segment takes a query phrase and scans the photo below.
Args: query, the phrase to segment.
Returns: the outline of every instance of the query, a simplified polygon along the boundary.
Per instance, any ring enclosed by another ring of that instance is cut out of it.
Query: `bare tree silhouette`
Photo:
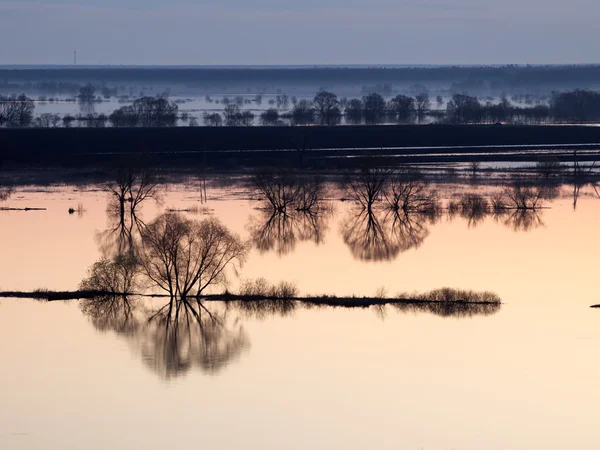
[[[233,234],[215,218],[206,219],[200,222],[186,219],[177,214],[162,214],[142,231],[142,250],[140,256],[141,264],[147,277],[157,287],[166,292],[172,297],[172,301],[182,302],[189,306],[189,297],[199,298],[209,288],[226,282],[226,269],[240,267],[246,260],[248,247],[238,236]]]
[[[326,191],[324,185],[318,178],[310,177],[302,177],[290,172],[258,172],[253,178],[252,183],[254,188],[259,195],[262,203],[259,209],[260,215],[251,217],[247,227],[250,233],[252,242],[261,252],[274,251],[281,255],[285,254],[292,250],[298,241],[312,241],[320,245],[327,229],[327,223],[333,211],[331,205],[325,201]]]
[[[35,106],[32,100],[23,94],[22,95],[7,97],[0,96],[0,126],[15,127],[26,127],[32,124]]]
[[[123,161],[121,165],[115,172],[114,179],[105,185],[110,195],[107,210],[109,221],[108,229],[98,234],[97,239],[103,254],[109,256],[135,252],[136,243],[145,225],[140,215],[140,209],[144,202],[151,199],[158,203],[162,202],[162,190],[160,186],[160,178],[158,172],[154,169],[135,164],[133,161]]]
[[[80,88],[78,98],[80,102],[85,103],[90,103],[94,101],[95,99],[95,92],[96,90],[92,84],[88,83],[86,85]]]

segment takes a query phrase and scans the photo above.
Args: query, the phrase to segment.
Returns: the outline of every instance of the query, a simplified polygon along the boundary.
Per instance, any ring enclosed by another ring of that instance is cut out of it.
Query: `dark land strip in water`
[[[222,294],[204,295],[200,297],[188,297],[192,300],[197,298],[202,301],[233,302],[297,302],[317,305],[341,307],[363,307],[399,304],[415,305],[424,304],[441,304],[502,305],[499,297],[491,293],[467,293],[473,297],[464,296],[445,299],[435,295],[441,290],[423,294],[408,294],[397,297],[348,297],[326,296],[309,296],[282,298],[263,295],[243,295],[226,293]],[[0,292],[0,298],[16,298],[52,301],[59,301],[91,299],[102,297],[125,296],[153,298],[170,298],[169,294],[156,294],[122,293],[107,291],[89,291],[85,290],[69,291],[55,291],[37,290],[32,292],[12,291]]]
[[[537,161],[542,157],[550,155],[564,161],[594,161],[600,158],[600,127],[567,125],[560,126],[458,125],[367,125],[363,126],[229,127],[128,128],[14,129],[0,129],[0,162],[46,167],[57,166],[83,167],[109,164],[125,156],[143,157],[153,163],[175,167],[196,166],[234,169],[238,168],[264,166],[294,166],[324,168],[362,167],[368,160],[371,165],[382,166],[421,162],[498,161]]]

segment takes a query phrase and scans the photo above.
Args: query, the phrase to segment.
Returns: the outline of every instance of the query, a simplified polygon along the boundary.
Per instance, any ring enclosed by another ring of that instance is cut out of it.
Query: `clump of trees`
[[[93,102],[96,98],[95,94],[96,90],[94,86],[89,83],[84,86],[80,88],[78,98],[80,102],[85,103],[89,103]]]
[[[206,126],[210,126],[215,127],[222,126],[223,122],[222,116],[218,113],[205,113],[203,116],[204,123]]]
[[[315,110],[313,109],[312,102],[305,100],[300,100],[294,107],[291,115],[292,119],[292,123],[295,125],[306,125],[314,123],[315,119]]]
[[[114,111],[109,117],[112,126],[117,127],[134,127],[138,126],[145,127],[167,127],[176,125],[178,116],[178,105],[174,102],[169,101],[167,97],[161,96],[156,97],[143,97],[137,100],[131,105],[122,107]]]
[[[313,107],[315,112],[315,116],[321,125],[327,125],[329,126],[338,124],[342,115],[340,107],[340,103],[336,95],[330,92],[325,91],[321,91],[313,98]]]
[[[269,109],[260,114],[260,121],[261,125],[268,126],[272,126],[281,124],[279,113],[277,109],[273,108],[269,108]]]
[[[242,110],[243,105],[263,102],[260,95],[253,100],[238,96],[232,99],[225,97],[220,101],[224,106],[223,112],[206,112],[203,116],[205,126],[251,126],[257,123],[264,126],[317,124],[327,126],[339,125],[343,119],[348,124],[409,123],[431,121],[454,124],[485,124],[508,123],[522,124],[581,123],[600,120],[600,93],[586,90],[576,90],[571,92],[555,93],[548,104],[531,101],[522,106],[513,103],[505,96],[497,103],[492,96],[483,99],[463,93],[457,93],[447,102],[444,110],[432,108],[432,103],[426,88],[416,86],[410,91],[414,96],[399,94],[392,98],[385,98],[377,91],[369,93],[360,98],[338,98],[336,94],[323,90],[318,92],[312,100],[291,98],[283,93],[268,101],[273,107],[256,114],[250,110]],[[86,113],[75,116],[68,114],[63,117],[62,125],[68,127],[78,122],[79,126],[98,127],[109,124],[115,127],[160,127],[177,125],[178,118],[186,123],[186,113],[179,115],[177,103],[170,101],[164,93],[156,97],[144,96],[116,110],[107,117],[82,109]],[[33,113],[34,102],[25,95],[0,98],[0,126],[20,126],[51,127],[59,126],[62,122],[54,116],[45,114],[34,120]],[[89,83],[79,89],[78,99],[83,109],[99,99],[94,86]],[[116,93],[103,85],[100,92],[107,98]],[[437,108],[443,106],[443,100],[439,95],[436,101]],[[513,100],[521,101],[524,96],[513,96]],[[46,101],[46,96],[41,96],[39,101]]]
[[[35,106],[33,101],[24,94],[17,96],[6,97],[0,96],[0,126],[11,127],[26,127],[32,124]]]
[[[251,111],[245,110],[241,110],[237,104],[228,104],[224,110],[224,120],[226,126],[250,126],[254,123],[255,115]]]
[[[586,90],[575,90],[575,91],[556,94],[552,97],[551,106],[552,112],[555,118],[562,121],[573,122],[586,122],[592,120],[600,120],[600,93]]]

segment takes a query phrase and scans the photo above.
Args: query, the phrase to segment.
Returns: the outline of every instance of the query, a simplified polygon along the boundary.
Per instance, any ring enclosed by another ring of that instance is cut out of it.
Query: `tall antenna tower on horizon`
[[[74,52],[74,65],[77,65],[77,54],[75,49]]]

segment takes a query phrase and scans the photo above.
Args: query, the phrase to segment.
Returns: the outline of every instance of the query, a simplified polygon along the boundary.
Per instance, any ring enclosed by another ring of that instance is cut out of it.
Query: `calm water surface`
[[[209,188],[207,203],[201,203],[197,188],[191,185],[169,186],[161,207],[148,201],[140,215],[146,223],[166,208],[199,208],[185,216],[199,219],[212,214],[245,239],[253,239],[253,249],[238,278],[230,276],[230,290],[242,280],[263,277],[272,282],[294,281],[302,294],[373,295],[383,287],[389,294],[447,287],[496,292],[504,303],[496,314],[458,317],[384,309],[305,309],[256,315],[215,304],[213,311],[224,316],[224,330],[184,330],[182,343],[166,340],[159,330],[144,326],[131,327],[94,314],[75,301],[52,303],[0,298],[0,449],[210,448],[310,449],[508,449],[596,449],[600,444],[595,425],[595,408],[600,402],[600,315],[588,306],[600,302],[595,263],[600,250],[600,200],[583,190],[575,211],[567,189],[526,225],[486,216],[477,222],[459,216],[417,223],[409,240],[386,236],[387,245],[369,246],[351,203],[334,201],[335,211],[316,228],[296,223],[292,234],[266,230],[264,214],[243,188]],[[2,206],[48,208],[44,211],[0,211],[0,290],[75,290],[92,264],[106,251],[114,221],[106,214],[107,194],[100,189],[67,187],[41,189],[21,187]],[[457,186],[443,189],[446,198],[467,188]],[[85,210],[81,216],[66,212],[81,203]]]

